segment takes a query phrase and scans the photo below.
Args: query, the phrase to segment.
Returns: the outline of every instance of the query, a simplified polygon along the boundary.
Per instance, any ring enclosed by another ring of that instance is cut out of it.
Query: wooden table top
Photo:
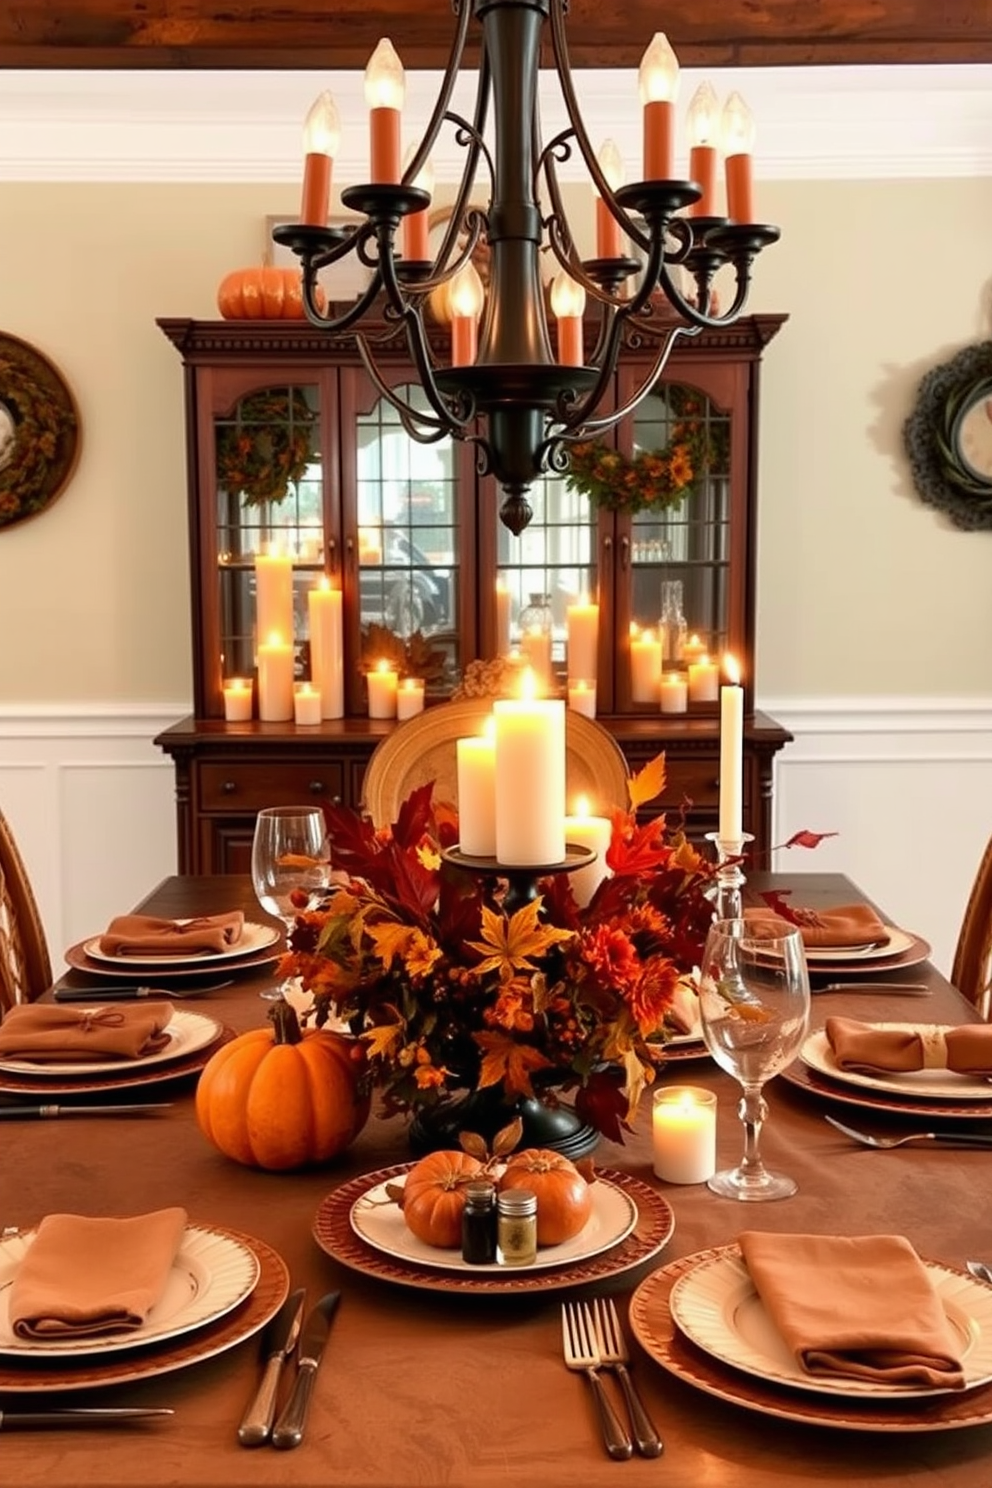
[[[353,1146],[335,1165],[298,1174],[270,1174],[238,1166],[212,1149],[195,1124],[192,1082],[167,1087],[173,1107],[159,1116],[5,1121],[0,1152],[0,1224],[31,1227],[50,1211],[125,1214],[181,1203],[194,1223],[223,1225],[266,1241],[286,1260],[293,1286],[306,1285],[310,1302],[335,1286],[344,1294],[319,1377],[307,1437],[298,1451],[245,1450],[236,1445],[236,1425],[260,1375],[257,1339],[166,1376],[58,1397],[80,1405],[172,1405],[174,1419],[144,1427],[4,1433],[0,1448],[2,1481],[23,1488],[172,1488],[268,1488],[354,1485],[358,1488],[573,1488],[577,1484],[668,1484],[675,1488],[827,1483],[988,1488],[992,1425],[920,1432],[863,1432],[802,1423],[728,1403],[672,1376],[634,1347],[634,1376],[666,1442],[661,1461],[610,1462],[603,1453],[588,1386],[561,1365],[559,1303],[564,1293],[548,1288],[510,1296],[471,1296],[395,1285],[344,1266],[321,1251],[312,1235],[314,1214],[329,1192],[346,1180],[410,1158],[403,1123],[374,1116]],[[853,1146],[822,1119],[831,1108],[854,1125],[908,1129],[906,1119],[836,1107],[780,1078],[765,1090],[772,1110],[761,1141],[766,1161],[799,1179],[800,1193],[784,1202],[749,1207],[718,1198],[703,1186],[663,1186],[652,1176],[648,1111],[624,1146],[603,1142],[596,1161],[653,1186],[675,1211],[675,1233],[661,1255],[599,1289],[614,1294],[624,1316],[630,1295],[652,1270],[699,1251],[732,1242],[742,1228],[833,1233],[895,1232],[907,1235],[922,1255],[956,1266],[974,1254],[992,1260],[986,1201],[992,1177],[992,1151],[907,1149],[878,1153]],[[851,992],[814,998],[813,1024],[834,1010],[864,1017],[960,1022],[975,1015],[933,968],[926,964],[898,977],[929,982],[926,998]],[[259,918],[247,880],[172,878],[160,885],[140,907],[169,916],[241,906]],[[710,1087],[719,1096],[718,1157],[721,1165],[737,1160],[742,1145],[737,1086],[706,1059],[668,1067],[661,1079]],[[265,973],[188,1004],[242,1030],[263,1022]],[[855,891],[839,875],[789,875],[798,903],[840,903]],[[37,1397],[0,1393],[0,1409],[37,1407]]]

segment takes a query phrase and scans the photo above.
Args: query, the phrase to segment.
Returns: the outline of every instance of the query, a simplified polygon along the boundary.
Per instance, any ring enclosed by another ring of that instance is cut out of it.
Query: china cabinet
[[[334,797],[359,805],[365,766],[378,740],[395,724],[369,718],[365,670],[384,646],[406,671],[426,678],[428,705],[474,679],[472,664],[527,644],[532,625],[544,631],[554,686],[564,692],[569,679],[569,613],[584,601],[598,603],[598,625],[584,651],[583,671],[592,659],[599,720],[614,733],[634,769],[664,748],[669,764],[665,806],[684,806],[695,837],[716,828],[719,747],[717,705],[690,689],[685,713],[661,713],[656,678],[646,694],[635,657],[639,641],[657,645],[655,667],[683,681],[698,652],[737,657],[746,691],[744,814],[758,856],[768,851],[774,755],[790,738],[775,721],[753,711],[758,379],[762,351],[785,317],[755,314],[730,327],[678,342],[663,379],[602,446],[585,451],[581,467],[606,474],[591,500],[589,481],[547,477],[531,491],[534,519],[518,538],[498,522],[499,495],[491,479],[477,476],[472,447],[445,439],[426,446],[412,440],[347,343],[336,345],[304,322],[159,320],[184,364],[193,642],[193,714],[158,736],[176,768],[180,871],[245,872],[256,810],[267,804]],[[308,726],[258,720],[225,721],[224,681],[255,676],[258,644],[258,561],[277,549],[290,559],[293,673],[311,676],[308,593],[324,577],[341,592],[343,669],[342,715]],[[655,347],[647,337],[621,360],[616,397],[624,402],[653,363]],[[387,350],[379,358],[394,383],[414,383],[410,367]],[[637,491],[668,493],[638,510]],[[436,355],[448,354],[439,328]]]

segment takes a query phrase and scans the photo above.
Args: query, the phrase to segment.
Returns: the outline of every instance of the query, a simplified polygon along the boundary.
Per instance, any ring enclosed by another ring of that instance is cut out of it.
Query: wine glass
[[[808,1028],[810,1008],[809,979],[801,933],[784,925],[763,926],[738,919],[717,921],[711,926],[705,946],[699,988],[700,1016],[705,1043],[718,1064],[740,1082],[744,1095],[737,1110],[745,1130],[744,1154],[738,1167],[717,1172],[707,1183],[717,1194],[745,1201],[760,1201],[788,1197],[798,1189],[793,1179],[766,1171],[759,1150],[759,1137],[768,1109],[761,1090],[766,1081],[783,1070],[797,1054]]]
[[[283,921],[288,941],[297,916],[329,882],[330,863],[324,814],[319,806],[279,806],[260,810],[257,817],[252,848],[252,878],[255,894],[264,910]],[[272,1000],[283,996],[286,986],[284,982],[279,988],[261,995]]]

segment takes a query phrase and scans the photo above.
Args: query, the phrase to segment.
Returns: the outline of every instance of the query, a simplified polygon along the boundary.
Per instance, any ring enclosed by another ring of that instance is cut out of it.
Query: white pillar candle
[[[568,606],[566,611],[567,629],[567,666],[569,679],[587,678],[596,679],[598,670],[598,642],[599,606],[584,599]]]
[[[259,718],[264,721],[280,722],[294,719],[294,657],[293,646],[278,633],[271,633],[267,640],[258,646],[258,680]]]
[[[661,678],[660,691],[660,708],[662,714],[686,714],[688,693],[686,677],[681,673],[664,673]]]
[[[632,627],[630,637],[631,698],[632,702],[658,704],[662,669],[661,642],[653,630],[640,631]]]
[[[423,712],[425,703],[425,684],[423,679],[412,678],[408,677],[401,681],[398,688],[396,702],[396,716],[399,721],[403,721]]]
[[[571,710],[578,712],[589,718],[595,719],[596,715],[597,695],[597,683],[593,680],[578,679],[569,681],[568,688],[568,705]]]
[[[714,1093],[699,1087],[662,1087],[653,1092],[653,1165],[656,1176],[670,1183],[693,1184],[706,1182],[716,1170],[716,1126],[717,1102]]]
[[[308,726],[319,725],[321,718],[321,693],[313,687],[311,682],[305,681],[296,685],[294,693],[294,716],[297,726]]]
[[[551,665],[551,648],[552,640],[550,632],[534,626],[524,632],[520,641],[520,648],[526,664],[533,671],[539,688],[545,691],[549,688],[552,676]]]
[[[459,739],[456,744],[457,764],[457,788],[459,824],[459,844],[462,851],[470,856],[491,858],[496,856],[495,727],[491,714],[485,732],[479,736]]]
[[[734,658],[727,656],[723,662],[729,682],[720,688],[720,765],[719,788],[719,838],[721,842],[740,843],[743,833],[742,813],[743,790],[743,689],[739,684],[739,670]]]
[[[343,653],[342,592],[333,588],[325,575],[319,585],[308,592],[308,604],[312,679],[320,694],[322,717],[335,720],[344,716],[344,668]]]
[[[289,555],[281,552],[275,544],[268,552],[257,554],[254,561],[256,592],[256,645],[261,646],[273,633],[283,637],[292,637],[294,632],[293,613],[293,578],[292,561]]]
[[[391,668],[386,660],[380,660],[375,669],[367,673],[368,699],[369,718],[380,719],[395,719],[397,710],[398,674]]]
[[[494,702],[496,737],[495,796],[496,808],[496,857],[506,866],[530,867],[561,862],[565,856],[565,702],[523,695],[520,699],[501,699]],[[533,692],[534,682],[525,675],[525,693]]]
[[[688,666],[688,702],[693,703],[714,703],[718,702],[719,686],[719,669],[717,664],[706,656]]]
[[[583,908],[589,904],[600,883],[612,874],[605,860],[612,836],[612,821],[608,818],[591,815],[587,798],[581,796],[576,804],[576,813],[565,818],[565,831],[566,843],[591,849],[597,853],[593,862],[569,874],[568,880],[578,905]]]
[[[496,584],[496,656],[504,656],[510,651],[511,637],[511,596],[509,588],[504,580],[498,580]]]
[[[251,720],[253,711],[253,691],[250,679],[238,678],[230,678],[223,683],[224,712],[226,720],[230,722],[243,722]]]

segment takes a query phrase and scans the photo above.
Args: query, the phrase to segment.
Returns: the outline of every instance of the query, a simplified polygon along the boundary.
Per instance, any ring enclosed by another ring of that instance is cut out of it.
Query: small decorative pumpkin
[[[557,1245],[577,1235],[585,1225],[592,1213],[592,1197],[589,1181],[570,1160],[550,1149],[526,1149],[510,1156],[499,1182],[499,1189],[521,1188],[534,1193],[537,1198],[537,1241],[539,1246]]]
[[[228,319],[305,319],[302,295],[302,271],[294,266],[260,266],[235,270],[226,275],[219,286],[217,300],[221,316]],[[318,308],[324,309],[324,292],[318,287],[317,296]]]
[[[247,1165],[278,1172],[325,1162],[343,1151],[359,1133],[368,1118],[370,1103],[364,1049],[360,1041],[326,1030],[301,1030],[294,1008],[280,999],[269,1012],[273,1027],[255,1029],[236,1038],[214,1053],[201,1074],[196,1093],[196,1116],[203,1134],[225,1155]]]
[[[408,1174],[402,1193],[402,1209],[404,1220],[413,1234],[426,1244],[440,1248],[460,1248],[465,1185],[484,1172],[484,1164],[464,1151],[444,1150],[431,1153],[419,1161]]]

